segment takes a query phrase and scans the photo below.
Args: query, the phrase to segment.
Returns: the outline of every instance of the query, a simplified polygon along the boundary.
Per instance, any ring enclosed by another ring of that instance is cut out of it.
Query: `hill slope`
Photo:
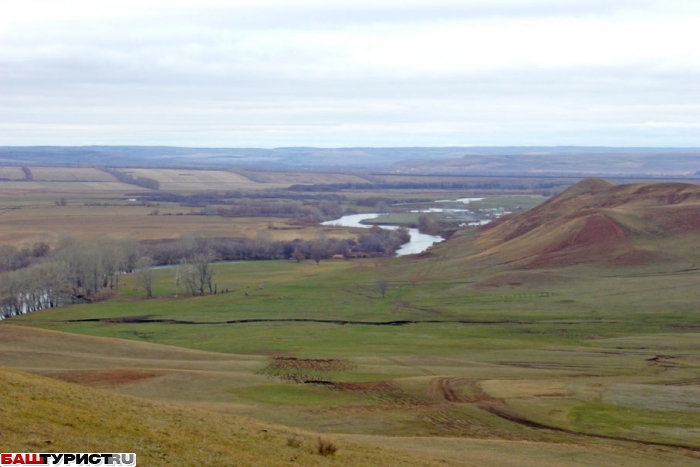
[[[548,201],[524,213],[507,216],[472,233],[461,236],[443,249],[451,257],[475,266],[503,266],[524,269],[591,263],[608,266],[625,266],[693,260],[700,235],[700,186],[686,183],[646,183],[618,185],[599,179],[585,179]]]
[[[2,401],[0,426],[3,436],[0,445],[1,452],[136,452],[139,466],[206,466],[349,465],[408,465],[417,466],[446,465],[425,458],[350,442],[336,442],[340,449],[333,456],[322,456],[315,452],[317,439],[313,434],[263,424],[251,420],[189,409],[178,405],[153,402],[57,381],[0,367],[0,397]]]

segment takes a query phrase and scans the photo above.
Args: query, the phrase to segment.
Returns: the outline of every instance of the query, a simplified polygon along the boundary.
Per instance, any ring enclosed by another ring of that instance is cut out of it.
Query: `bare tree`
[[[305,259],[305,255],[301,249],[297,247],[298,248],[295,248],[292,254],[292,258],[298,263],[299,263]]]
[[[328,245],[328,241],[326,236],[322,231],[317,239],[313,243],[310,250],[311,256],[316,263],[319,264],[320,260],[327,256]]]
[[[153,298],[152,286],[153,284],[153,262],[152,258],[146,256],[141,258],[136,262],[137,272],[137,276],[144,291],[146,295],[147,299]]]
[[[103,288],[104,284],[103,280],[104,276],[100,251],[93,243],[81,241],[71,237],[65,237],[60,239],[57,251],[56,259],[62,261],[67,264],[69,281],[72,289],[71,295],[78,297],[87,296],[91,296]]]
[[[130,239],[125,239],[120,242],[124,261],[123,266],[123,270],[126,272],[131,272],[136,268],[136,263],[141,256],[140,246],[139,242],[132,238],[128,238]]]
[[[20,270],[7,272],[0,275],[0,319],[53,307],[58,305],[59,297],[63,295],[66,288],[67,269],[63,263],[57,261],[38,264]]]
[[[318,244],[319,243],[314,243],[311,248],[311,255],[316,264],[319,264],[320,261],[323,257],[325,250],[322,245]]]
[[[181,259],[179,263],[175,264],[172,269],[173,269],[175,282],[175,298],[177,298],[179,293],[179,289],[183,279],[187,266],[186,259]]]
[[[190,257],[203,254],[210,252],[210,241],[199,232],[192,232],[183,235],[177,239],[177,248],[182,257]]]
[[[209,293],[213,293],[213,288],[212,281],[214,273],[214,268],[212,262],[214,258],[211,254],[204,253],[194,255],[189,258],[187,266],[184,272],[183,277],[188,293],[195,295],[204,295],[206,289]]]
[[[118,289],[119,285],[119,276],[124,271],[127,260],[127,250],[124,246],[124,243],[111,238],[106,238],[98,241],[98,246],[101,252],[102,267],[105,274],[105,287],[109,286],[110,289],[114,288]]]
[[[386,279],[380,279],[375,282],[375,285],[382,296],[382,299],[384,299],[389,286],[389,281]]]

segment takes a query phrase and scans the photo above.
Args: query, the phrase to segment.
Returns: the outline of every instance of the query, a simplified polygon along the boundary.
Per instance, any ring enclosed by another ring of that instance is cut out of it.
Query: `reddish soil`
[[[625,233],[622,228],[607,217],[599,214],[586,217],[583,226],[576,232],[572,236],[570,246],[575,248],[584,246],[597,248],[601,245],[615,244],[625,240]]]
[[[47,376],[67,382],[79,384],[87,386],[119,386],[133,383],[144,380],[162,376],[169,373],[164,371],[113,369],[115,370],[84,370],[68,371],[56,373],[49,373]]]

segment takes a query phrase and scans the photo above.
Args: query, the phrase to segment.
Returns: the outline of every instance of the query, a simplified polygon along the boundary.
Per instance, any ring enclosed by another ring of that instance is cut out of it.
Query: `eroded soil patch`
[[[111,387],[124,385],[162,376],[169,373],[164,371],[146,370],[113,369],[111,370],[82,370],[55,372],[48,373],[45,375],[66,382],[95,387],[103,387],[107,386]]]

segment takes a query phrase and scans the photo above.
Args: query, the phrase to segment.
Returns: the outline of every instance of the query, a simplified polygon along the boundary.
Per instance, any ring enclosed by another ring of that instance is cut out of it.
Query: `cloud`
[[[700,29],[700,9],[695,2],[564,0],[516,1],[393,1],[317,2],[146,1],[146,2],[27,1],[2,3],[0,13],[0,144],[156,144],[222,146],[328,145],[517,144],[538,139],[555,144],[607,144],[611,141],[664,145],[700,145],[697,129],[700,88],[700,50],[696,46]]]

